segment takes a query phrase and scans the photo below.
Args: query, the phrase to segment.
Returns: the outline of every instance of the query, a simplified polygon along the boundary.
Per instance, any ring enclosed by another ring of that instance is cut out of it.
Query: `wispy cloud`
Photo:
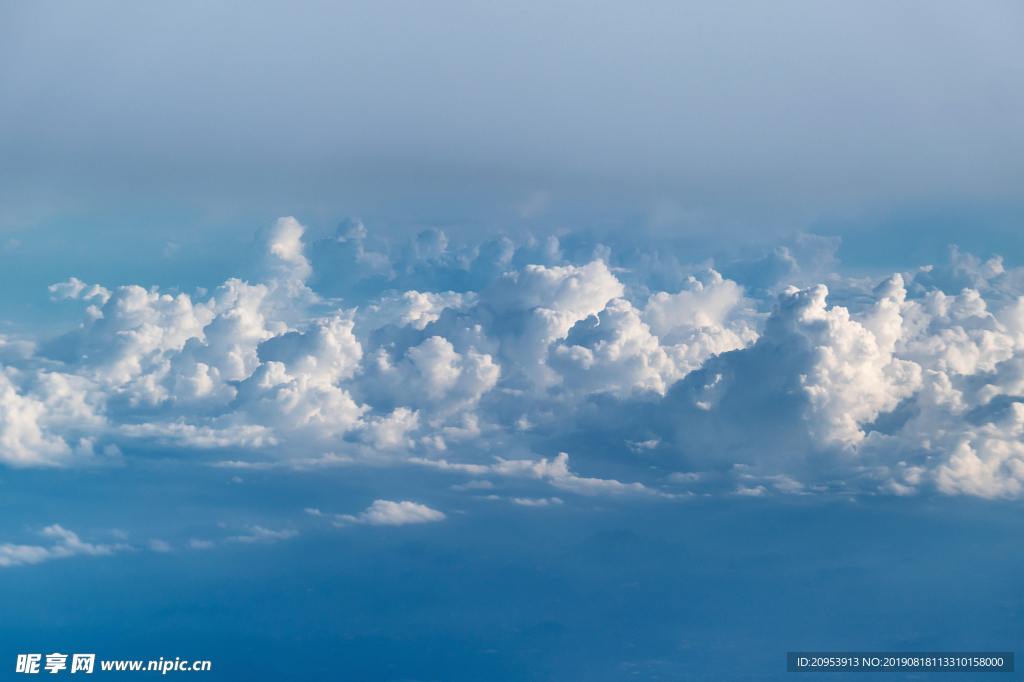
[[[108,556],[119,550],[129,549],[127,545],[119,544],[110,545],[102,544],[93,544],[81,541],[77,534],[55,523],[43,529],[40,534],[45,537],[57,541],[50,546],[30,545],[17,545],[9,543],[0,544],[0,566],[14,566],[24,564],[35,564],[54,559],[65,558],[79,555]]]
[[[288,529],[277,531],[272,530],[256,525],[246,527],[250,534],[227,537],[227,541],[245,543],[270,543],[291,538],[300,534],[297,530]]]
[[[554,497],[549,498],[511,498],[511,502],[517,505],[523,506],[540,507],[552,505],[560,505],[564,503],[560,498]]]

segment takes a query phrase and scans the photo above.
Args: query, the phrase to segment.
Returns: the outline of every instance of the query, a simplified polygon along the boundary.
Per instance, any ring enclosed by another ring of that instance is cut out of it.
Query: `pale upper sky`
[[[1024,9],[1013,3],[646,3],[641,6],[609,2],[442,3],[115,3],[39,2],[0,5],[0,170],[9,211],[38,193],[83,203],[120,191],[214,203],[231,196],[282,194],[324,204],[344,186],[378,194],[466,186],[574,189],[676,199],[689,205],[744,205],[796,214],[846,213],[940,201],[1019,203],[1024,179]]]

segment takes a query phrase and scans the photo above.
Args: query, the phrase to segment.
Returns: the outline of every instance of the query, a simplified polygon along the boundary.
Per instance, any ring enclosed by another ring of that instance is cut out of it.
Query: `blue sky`
[[[1024,196],[1022,10],[1009,3],[696,5],[591,3],[302,5],[186,3],[164,8],[112,3],[0,4],[0,422],[1,654],[95,651],[99,659],[211,659],[213,679],[506,680],[777,679],[790,650],[1014,651],[1022,636],[1020,500],[1024,492]]]

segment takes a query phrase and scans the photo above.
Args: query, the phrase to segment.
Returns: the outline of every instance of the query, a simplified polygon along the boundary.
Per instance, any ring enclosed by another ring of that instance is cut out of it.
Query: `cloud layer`
[[[621,254],[583,239],[507,240],[454,247],[440,230],[428,230],[406,243],[373,237],[358,221],[345,222],[334,236],[306,244],[302,225],[284,217],[265,236],[263,275],[258,281],[229,280],[205,297],[121,285],[110,289],[72,279],[49,287],[54,298],[83,300],[83,322],[69,334],[42,342],[4,337],[0,382],[0,461],[18,467],[105,465],[119,461],[123,453],[182,448],[233,466],[308,468],[357,464],[427,466],[464,478],[535,482],[571,493],[676,496],[702,492],[750,494],[877,493],[906,495],[924,490],[989,497],[1019,497],[1024,487],[1024,272],[1005,270],[999,258],[983,262],[953,249],[949,262],[875,280],[846,280],[831,271],[833,242],[809,236],[750,262],[686,266],[655,247]],[[346,522],[393,524],[444,518],[423,505],[380,501]],[[274,539],[256,531],[239,542]]]

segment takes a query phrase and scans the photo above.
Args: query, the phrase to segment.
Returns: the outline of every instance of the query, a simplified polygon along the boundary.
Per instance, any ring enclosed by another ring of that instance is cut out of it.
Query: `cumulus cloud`
[[[431,336],[407,351],[402,361],[392,367],[382,355],[376,367],[376,377],[394,386],[396,396],[411,407],[430,412],[442,418],[473,407],[481,397],[495,386],[500,376],[500,368],[489,354],[480,353],[470,346],[464,353],[457,352],[451,342],[440,336]]]
[[[80,462],[93,459],[95,454],[91,436],[104,430],[107,422],[102,413],[105,397],[93,387],[87,379],[69,374],[42,371],[24,372],[12,367],[2,367],[0,371],[0,460],[14,466],[63,465],[75,460]]]
[[[56,542],[50,546],[30,545],[17,545],[9,543],[0,544],[0,566],[12,566],[24,564],[34,564],[53,559],[65,558],[77,555],[107,556],[119,550],[126,549],[127,546],[120,544],[111,545],[93,544],[81,541],[78,535],[58,524],[54,524],[43,529],[40,534]]]
[[[641,311],[622,299],[613,299],[598,313],[574,325],[564,341],[555,346],[555,357],[568,385],[583,386],[590,392],[610,392],[622,397],[638,390],[649,390],[664,394],[668,386],[700,366],[708,357],[747,346],[757,339],[755,328],[757,316],[745,303],[741,287],[713,270],[708,270],[703,282],[689,275],[685,290],[673,295],[663,292],[650,296]]]
[[[443,512],[431,509],[425,505],[406,501],[396,502],[385,500],[376,500],[365,510],[356,516],[348,515],[337,515],[334,522],[336,525],[357,524],[382,525],[395,526],[440,521],[447,518]]]
[[[79,327],[57,338],[38,341],[0,337],[0,461],[10,466],[83,466],[118,462],[125,445],[143,457],[149,448],[186,447],[193,455],[230,450],[219,465],[269,470],[402,463],[527,486],[531,480],[579,495],[669,495],[673,485],[708,492],[773,495],[834,491],[911,495],[926,491],[996,498],[1024,496],[1024,272],[953,249],[947,262],[875,279],[847,279],[835,273],[837,240],[804,234],[751,260],[687,265],[666,247],[618,250],[577,237],[457,244],[436,227],[403,241],[386,239],[352,219],[331,236],[308,244],[303,226],[292,218],[283,218],[261,233],[260,275],[248,281],[233,279],[197,296],[130,285],[107,288],[72,277],[49,288],[52,299],[85,306]],[[545,459],[533,453],[569,450],[581,475],[569,469],[567,454]],[[523,489],[511,499],[545,499]]]
[[[451,291],[436,293],[411,290],[395,296],[385,296],[366,307],[366,311],[360,311],[359,320],[363,326],[369,329],[378,329],[390,324],[399,327],[409,326],[417,330],[423,330],[427,324],[437,321],[444,310],[464,311],[470,308],[476,303],[477,295],[473,292],[458,293]]]
[[[806,374],[799,374],[800,381],[809,403],[807,415],[812,435],[825,443],[851,445],[865,437],[860,425],[874,420],[880,412],[891,412],[900,401],[916,392],[921,385],[921,367],[916,363],[894,357],[893,352],[902,332],[900,308],[905,296],[902,277],[896,275],[879,287],[879,298],[872,309],[859,320],[852,319],[848,310],[841,306],[826,307],[827,288],[822,284],[802,290],[792,287],[783,292],[772,330],[775,335],[787,334],[786,343],[807,346],[810,355]]]

